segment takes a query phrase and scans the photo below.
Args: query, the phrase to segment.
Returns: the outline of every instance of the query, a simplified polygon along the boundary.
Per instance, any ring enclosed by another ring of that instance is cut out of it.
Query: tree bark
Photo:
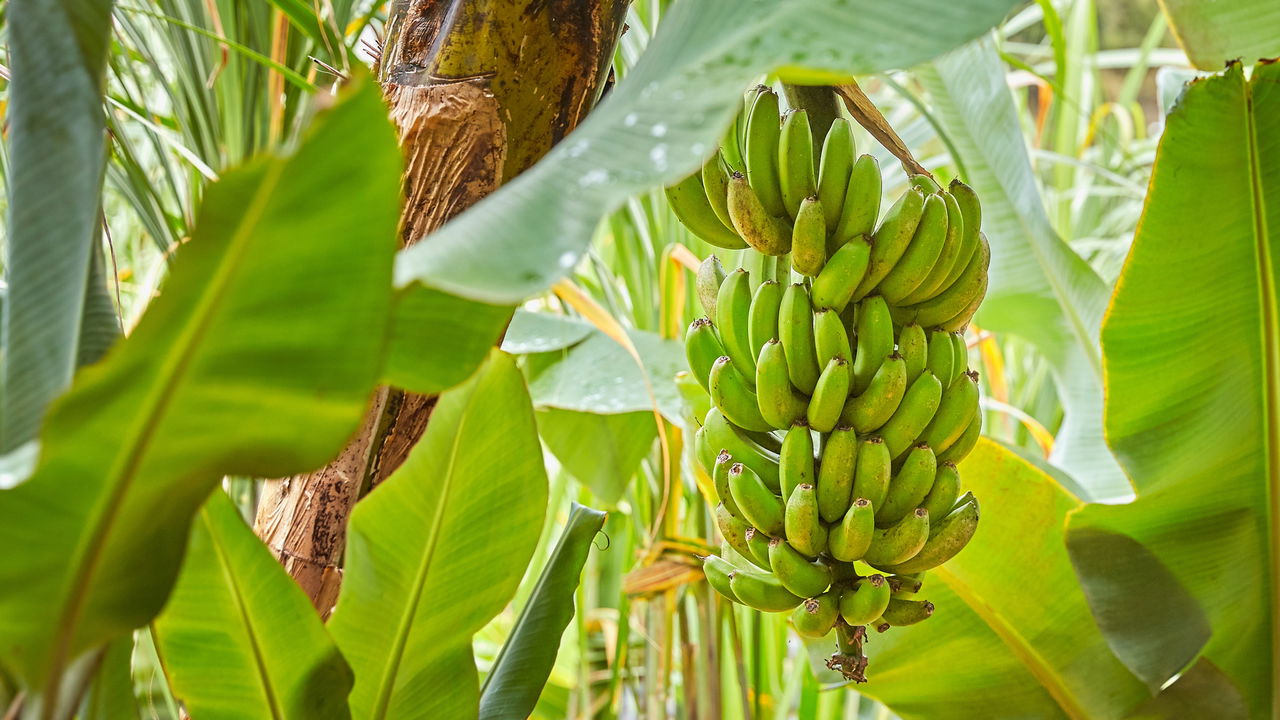
[[[377,71],[406,157],[401,233],[403,245],[415,243],[536,162],[579,123],[601,94],[629,0],[394,0]],[[436,398],[382,387],[374,393],[362,427],[337,459],[316,472],[265,482],[254,527],[326,618],[337,598],[347,519],[357,499],[398,467],[425,430]]]

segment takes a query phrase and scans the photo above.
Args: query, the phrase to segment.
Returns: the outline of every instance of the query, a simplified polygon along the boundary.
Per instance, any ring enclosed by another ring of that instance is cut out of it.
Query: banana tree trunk
[[[377,71],[406,157],[401,233],[403,245],[415,243],[537,161],[580,122],[601,94],[629,0],[394,0]],[[436,398],[383,387],[374,393],[362,428],[339,457],[323,469],[307,474],[266,482],[254,526],[326,618],[337,596],[347,519],[358,497],[397,468],[424,431]]]

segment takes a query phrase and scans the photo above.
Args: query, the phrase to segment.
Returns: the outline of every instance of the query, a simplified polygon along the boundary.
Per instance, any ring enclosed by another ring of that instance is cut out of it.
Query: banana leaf
[[[1156,684],[1194,659],[1197,649],[1241,691],[1253,718],[1275,713],[1273,680],[1280,644],[1274,628],[1280,541],[1275,502],[1280,493],[1280,252],[1280,64],[1258,64],[1250,77],[1235,63],[1223,74],[1191,83],[1167,119],[1143,216],[1102,332],[1107,384],[1106,432],[1114,451],[1139,492],[1137,500],[1127,505],[1090,505],[1072,515],[1068,537],[1077,571],[1104,629],[1134,607],[1162,608],[1161,584],[1144,581],[1167,567],[1204,610],[1214,631],[1201,648],[1182,646],[1160,623],[1110,633],[1109,638],[1134,671]],[[1113,577],[1115,567],[1129,568],[1128,578]]]
[[[469,301],[447,293],[425,288],[418,292],[399,292],[396,296],[384,381],[393,386],[424,394],[437,393],[461,383],[477,369],[500,338],[512,315],[513,307]]]
[[[1280,56],[1280,5],[1272,0],[1233,0],[1229,2],[1204,2],[1200,0],[1162,0],[1161,5],[1169,22],[1172,33],[1194,66],[1202,70],[1217,71],[1227,62],[1239,59],[1250,62],[1256,59]]]

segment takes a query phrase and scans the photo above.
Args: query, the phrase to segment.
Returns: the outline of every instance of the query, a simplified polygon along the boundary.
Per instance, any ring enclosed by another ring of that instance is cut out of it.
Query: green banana
[[[810,561],[779,536],[769,543],[769,555],[771,567],[774,574],[788,591],[805,598],[814,597],[824,592],[831,586],[831,572],[824,564]]]
[[[719,450],[711,474],[714,487],[717,493],[718,499],[733,516],[740,518],[744,517],[732,495],[728,481],[728,470],[736,462],[727,450]]]
[[[671,208],[683,225],[699,238],[715,246],[733,250],[745,248],[747,245],[734,229],[726,226],[719,220],[705,192],[700,172],[695,172],[675,185],[665,189],[665,193]]]
[[[787,430],[782,443],[778,466],[782,496],[788,499],[797,487],[803,484],[812,484],[815,480],[815,468],[814,447],[811,434],[804,420],[800,419]]]
[[[709,454],[700,460],[709,473],[714,462],[715,454],[722,450],[727,450],[735,460],[742,463],[755,472],[770,489],[775,491],[780,488],[778,466],[779,456],[747,437],[745,433],[731,424],[718,409],[712,408],[704,418],[702,431],[705,432]]]
[[[730,587],[741,603],[758,610],[769,612],[783,612],[791,610],[800,604],[804,599],[789,592],[773,574],[742,570],[736,570],[730,574]]]
[[[854,480],[854,471],[858,460],[859,444],[855,431],[848,427],[837,427],[826,439],[817,473],[818,477],[816,491],[820,516],[824,522],[832,523],[841,519],[850,507]]]
[[[701,419],[711,407],[709,395],[690,371],[678,371],[675,376],[675,384],[688,411],[688,425],[698,425]]]
[[[939,330],[934,330],[929,333],[928,355],[926,367],[937,377],[945,390],[948,386],[953,373],[955,360],[954,349],[951,343],[949,333]]]
[[[694,451],[698,466],[702,467],[709,477],[714,468],[714,453],[707,438],[707,433],[705,427],[698,427],[694,434]]]
[[[749,317],[752,295],[749,274],[740,268],[730,273],[721,285],[717,296],[715,326],[719,333],[721,343],[737,369],[747,378],[748,386],[754,383],[755,367],[755,356],[751,351],[749,336]]]
[[[865,236],[858,236],[836,249],[812,283],[813,301],[816,307],[833,309],[838,313],[845,309],[853,295],[853,291],[861,281],[866,273],[872,252],[872,248]]]
[[[836,249],[860,235],[871,236],[875,228],[880,208],[882,189],[882,178],[878,161],[870,155],[864,154],[855,161],[851,170],[839,220],[829,237],[828,256]]]
[[[858,300],[870,293],[890,271],[902,256],[910,243],[921,220],[925,203],[924,194],[917,188],[910,188],[889,209],[872,237],[872,249],[867,272],[854,291],[852,298]]]
[[[900,627],[915,624],[924,620],[931,616],[935,609],[933,604],[928,601],[922,601],[891,598],[883,614],[884,621],[893,627]]]
[[[954,322],[957,318],[967,312],[970,316],[984,296],[987,285],[987,273],[990,257],[989,247],[981,234],[978,248],[954,284],[932,299],[903,309],[902,319],[926,326],[937,326],[949,330],[959,329],[967,320],[967,316],[959,323]]]
[[[733,364],[728,356],[722,356],[713,364],[710,374],[710,384],[709,391],[714,405],[734,424],[746,430],[767,432],[773,429],[773,425],[764,419],[760,411],[760,401],[742,374]]]
[[[820,366],[824,368],[835,358],[850,360],[854,358],[846,327],[838,312],[831,309],[819,309],[814,312],[814,325],[815,345],[817,353],[817,360]]]
[[[786,209],[782,197],[779,161],[779,149],[781,138],[778,97],[770,88],[762,88],[751,107],[747,124],[744,159],[750,183],[768,214],[775,217],[782,216]]]
[[[892,469],[892,459],[886,446],[880,436],[872,436],[861,441],[861,447],[858,452],[852,492],[853,497],[864,498],[870,501],[874,508],[883,503],[889,489]]]
[[[773,280],[763,280],[756,289],[750,304],[748,319],[748,343],[753,358],[758,358],[764,345],[771,339],[778,337],[779,309],[783,292],[782,286]]]
[[[905,305],[915,304],[933,297],[944,289],[943,283],[951,273],[964,246],[963,240],[965,231],[963,215],[958,203],[952,194],[945,192],[941,195],[946,207],[946,222],[947,228],[941,252],[926,278],[912,291],[900,300],[900,304]]]
[[[919,574],[912,575],[908,574],[890,575],[887,580],[894,595],[911,595],[919,592],[922,587],[922,580]]]
[[[940,286],[939,292],[955,284],[968,262],[978,249],[980,242],[982,211],[979,198],[972,189],[957,179],[952,181],[948,191],[955,199],[963,217],[964,233],[961,237],[960,247],[955,264]]]
[[[716,153],[705,163],[701,171],[701,179],[710,204],[717,217],[725,227],[732,229],[733,225],[728,212],[727,203],[728,184],[730,177],[730,171],[722,159],[720,154]]]
[[[922,440],[932,446],[939,453],[944,452],[954,444],[963,434],[978,411],[979,395],[976,372],[965,372],[960,380],[945,391],[934,417],[922,433]]]
[[[896,459],[912,446],[934,416],[940,402],[942,393],[941,384],[933,374],[926,370],[907,388],[900,406],[879,431],[892,458]]]
[[[736,463],[729,468],[728,479],[731,493],[746,520],[761,531],[770,536],[778,536],[784,532],[784,506],[781,499],[770,490],[754,472],[739,463]]]
[[[932,194],[925,199],[921,219],[907,248],[878,285],[876,290],[890,303],[896,305],[904,304],[902,300],[915,290],[929,276],[942,253],[948,230],[946,203],[940,195]]]
[[[730,177],[727,199],[728,211],[734,228],[744,241],[759,252],[768,256],[776,256],[786,254],[790,249],[790,226],[785,220],[769,212],[758,196],[756,191],[741,173],[735,173]]]
[[[818,195],[824,211],[825,225],[829,233],[833,233],[838,226],[855,154],[855,145],[849,122],[843,118],[836,118],[831,124],[822,146],[818,176]]]
[[[701,558],[703,562],[703,571],[708,584],[719,593],[731,601],[742,603],[730,587],[729,574],[737,569],[727,561],[715,555],[709,555]]]
[[[920,505],[931,489],[937,469],[936,458],[933,450],[926,444],[922,443],[915,446],[907,455],[901,467],[892,480],[884,502],[876,508],[875,519],[878,526],[887,526],[895,524]]]
[[[815,175],[813,140],[807,113],[803,108],[789,112],[782,124],[778,148],[780,188],[784,205],[790,217],[796,218],[803,200],[816,194],[817,186]],[[825,218],[822,235],[825,241]]]
[[[739,139],[740,134],[739,129],[743,113],[740,111],[735,117],[733,122],[727,130],[720,145],[720,152],[730,172],[745,172],[745,165],[742,155],[742,151]]]
[[[879,569],[885,569],[886,566],[895,567],[911,559],[923,548],[929,536],[929,520],[927,511],[918,508],[890,527],[876,529],[871,547],[863,557],[863,561]]]
[[[817,384],[821,369],[818,365],[813,326],[813,314],[809,296],[803,285],[793,283],[784,290],[779,316],[779,339],[783,348],[790,379],[793,385],[806,394],[812,394]]]
[[[826,261],[826,238],[825,221],[820,201],[814,196],[803,199],[796,214],[791,237],[791,258],[794,269],[802,275],[813,277],[819,275]]]
[[[989,286],[989,277],[984,273],[977,287],[968,303],[950,319],[940,322],[938,327],[949,332],[963,332],[967,327],[983,301]],[[981,250],[986,250],[986,240],[983,236]]]
[[[765,570],[769,569],[767,564],[759,564],[752,555],[746,535],[749,530],[754,530],[746,521],[731,514],[722,502],[715,508],[715,516],[719,530],[726,543],[744,558],[758,565]]]
[[[685,342],[686,357],[691,373],[704,390],[709,390],[709,381],[711,369],[715,362],[725,351],[720,342],[713,324],[708,318],[700,318],[692,322],[686,331]]]
[[[758,408],[762,418],[773,427],[778,429],[789,428],[796,422],[804,419],[810,401],[792,386],[788,376],[786,361],[781,344],[775,339],[770,339],[761,351],[757,368],[756,384]]]
[[[920,505],[929,512],[931,518],[945,518],[953,508],[960,493],[960,475],[954,463],[946,462],[938,465],[931,489]],[[939,523],[934,524],[940,528]]]
[[[841,521],[830,529],[828,537],[828,549],[831,556],[836,560],[848,563],[861,559],[872,543],[875,528],[874,521],[874,508],[870,500],[860,497],[852,503],[850,508]]]
[[[820,520],[815,490],[813,485],[805,483],[796,487],[787,500],[784,515],[784,526],[785,536],[795,550],[814,559],[827,550],[829,531]]]
[[[851,381],[851,366],[845,359],[837,357],[831,359],[823,371],[808,404],[806,417],[809,425],[813,430],[823,433],[831,432],[840,420],[841,414],[849,392]]]
[[[858,307],[855,326],[856,348],[852,370],[853,379],[852,390],[855,394],[863,394],[868,388],[877,372],[894,349],[893,325],[892,316],[884,298],[879,296],[872,296],[862,301]]]
[[[922,173],[917,173],[909,175],[909,183],[912,187],[916,187],[926,194],[936,194],[942,192],[942,189],[938,182],[930,175]]]
[[[968,368],[968,346],[965,340],[963,332],[950,332],[953,349],[954,360],[953,367],[953,374],[949,386],[954,384]]]
[[[981,434],[982,412],[977,412],[974,416],[969,425],[959,439],[949,447],[938,455],[939,462],[949,462],[957,464],[967,456],[976,445]]]
[[[847,624],[854,626],[867,625],[883,614],[891,599],[890,587],[883,576],[877,574],[863,578],[854,587],[847,590],[841,596],[839,606],[841,616]]]
[[[975,534],[980,518],[980,510],[977,500],[970,493],[966,493],[954,510],[933,525],[926,541],[918,553],[907,561],[879,567],[886,571],[901,574],[912,574],[932,569],[941,565],[951,559],[965,547]]]
[[[826,637],[834,627],[839,615],[839,590],[834,589],[806,600],[794,610],[791,616],[791,622],[797,633],[804,637],[815,639]]]
[[[727,276],[717,255],[711,254],[700,263],[695,280],[696,289],[699,300],[708,318],[716,318],[716,302],[720,287]]]
[[[768,552],[768,545],[770,538],[764,533],[754,527],[748,527],[744,534],[751,562],[765,569],[771,569]]]
[[[906,366],[907,376],[906,381],[908,386],[915,382],[927,364],[927,336],[923,328],[917,324],[908,324],[902,327],[898,340],[898,351],[902,356]]]
[[[844,407],[840,421],[861,433],[869,433],[879,428],[891,417],[898,407],[905,393],[907,382],[906,363],[898,352],[893,352],[881,365],[864,392],[849,398]]]

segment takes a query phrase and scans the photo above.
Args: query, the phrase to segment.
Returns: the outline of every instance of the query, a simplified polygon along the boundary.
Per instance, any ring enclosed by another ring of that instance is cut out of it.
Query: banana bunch
[[[957,464],[974,448],[981,430],[977,373],[969,370],[963,332],[985,294],[989,256],[977,195],[959,180],[944,189],[926,175],[911,176],[907,191],[880,216],[881,173],[871,155],[856,156],[851,129],[843,119],[834,121],[815,162],[809,125],[803,109],[779,119],[777,95],[764,87],[755,89],[718,154],[699,172],[668,191],[672,206],[689,229],[720,248],[753,250],[771,259],[754,275],[740,268],[727,274],[712,255],[697,272],[698,295],[708,315],[693,322],[685,335],[692,396],[700,396],[695,451],[719,495],[714,515],[724,542],[720,554],[704,558],[704,574],[713,588],[733,601],[767,612],[789,612],[797,633],[819,639],[836,630],[839,651],[828,663],[854,681],[863,681],[866,662],[861,650],[868,626],[881,632],[927,619],[935,607],[920,595],[924,573],[958,554],[977,531],[979,504],[962,486]]]

